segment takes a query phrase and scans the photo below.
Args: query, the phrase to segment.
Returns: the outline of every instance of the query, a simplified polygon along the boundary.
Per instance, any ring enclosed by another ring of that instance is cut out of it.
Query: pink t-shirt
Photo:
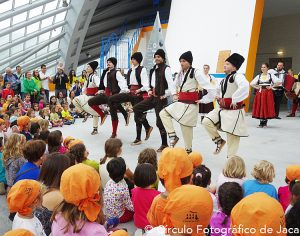
[[[76,236],[87,236],[85,235],[92,236],[108,236],[108,234],[103,225],[99,224],[95,222],[85,222],[84,226],[83,227],[80,232],[76,234]],[[57,214],[59,215],[56,215],[55,219],[52,224],[52,235],[55,236],[62,236],[60,235],[67,236],[71,236],[75,235],[75,234],[73,233],[73,229],[72,225],[64,235],[65,227],[67,224],[66,220],[64,218],[61,214]]]
[[[151,225],[147,219],[147,214],[151,206],[153,200],[156,196],[160,194],[160,192],[154,189],[144,189],[139,187],[135,187],[132,191],[132,200],[134,208],[135,213],[134,214],[134,223],[137,228],[139,228],[144,229],[147,225]]]
[[[284,212],[290,203],[291,195],[291,194],[289,190],[289,186],[282,186],[284,187],[279,187],[278,192],[279,201],[282,206],[284,210]]]
[[[64,154],[68,151],[67,150],[64,146],[61,146],[58,151],[59,153]]]

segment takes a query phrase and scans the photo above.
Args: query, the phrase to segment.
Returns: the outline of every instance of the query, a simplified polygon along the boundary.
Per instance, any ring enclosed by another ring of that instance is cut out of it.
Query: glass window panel
[[[17,45],[11,48],[11,53],[12,55],[16,53],[21,52],[23,49],[23,43],[18,45]]]
[[[47,32],[39,36],[39,42],[43,42],[44,41],[49,40],[50,36],[50,32]]]
[[[53,74],[54,76],[56,72],[55,69],[57,67],[53,66],[49,68],[47,68],[47,72],[48,74],[53,76]]]
[[[25,45],[25,49],[35,46],[37,43],[37,37],[36,37],[34,38],[33,38],[29,40],[26,41]]]
[[[62,27],[59,27],[53,30],[52,31],[52,37],[54,37],[61,33],[62,29]]]
[[[48,50],[48,47],[44,47],[43,49],[37,52],[37,56],[39,56],[46,55]]]
[[[35,8],[31,10],[30,10],[29,14],[29,18],[31,18],[36,16],[41,15],[42,9],[43,11],[43,6],[40,6]]]
[[[4,45],[8,43],[9,43],[9,35],[7,35],[9,34],[5,35],[1,37],[0,38],[0,46]]]
[[[49,45],[49,51],[51,51],[57,49],[59,46],[59,40],[58,40],[54,42]]]
[[[0,60],[7,59],[5,58],[9,57],[9,49],[3,51],[1,51],[0,56]]]
[[[52,1],[52,2],[46,4],[45,7],[45,11],[43,12],[48,12],[56,9],[57,5],[57,0],[56,1]]]
[[[42,23],[41,28],[44,28],[48,26],[52,25],[53,21],[53,16],[48,18],[47,18],[43,20],[42,19]]]
[[[0,4],[0,13],[3,13],[11,10],[12,8],[12,0],[7,0],[9,1],[6,1]]]
[[[64,20],[65,20],[66,15],[66,11],[61,13],[60,13],[56,15],[55,22],[55,23],[60,22]]]
[[[23,61],[26,62],[33,60],[35,58],[35,54],[34,54],[30,56]]]
[[[15,40],[19,38],[24,37],[25,32],[25,28],[22,28],[18,30],[12,32],[12,40]]]
[[[0,22],[0,30],[7,28],[10,26],[10,19],[7,19]]]
[[[13,17],[13,25],[21,22],[25,21],[27,17],[27,12],[23,12],[25,13],[22,13]]]
[[[31,33],[35,32],[39,30],[39,26],[40,22],[36,22],[36,23],[31,24],[27,26],[27,35]]]
[[[15,0],[15,5],[14,6],[15,8],[25,5],[29,3],[29,0]]]

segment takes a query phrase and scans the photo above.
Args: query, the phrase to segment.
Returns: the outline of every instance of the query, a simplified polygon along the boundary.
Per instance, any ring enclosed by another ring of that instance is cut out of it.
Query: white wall
[[[230,50],[242,54],[247,60],[256,0],[225,0],[173,0],[172,2],[168,28],[166,39],[166,47],[171,68],[178,71],[179,67],[178,60],[181,54],[186,51],[191,50],[194,56],[194,66],[199,67],[205,64],[210,64],[212,73],[216,72],[219,50]],[[246,68],[246,62],[239,70],[244,73]]]
[[[292,66],[295,73],[299,73],[300,69],[300,29],[299,25],[300,19],[300,14],[292,15],[280,17],[269,18],[263,19],[260,33],[259,44],[256,62],[255,73],[256,74],[259,72],[261,64],[265,62],[269,62],[269,58],[278,58],[277,51],[283,51],[284,53],[281,57],[292,57]],[[273,54],[265,54],[267,53],[275,53]]]

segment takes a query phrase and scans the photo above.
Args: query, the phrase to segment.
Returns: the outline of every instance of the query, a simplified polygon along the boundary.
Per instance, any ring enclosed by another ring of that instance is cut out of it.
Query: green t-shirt
[[[86,159],[88,160],[84,160],[82,163],[94,168],[98,173],[99,171],[99,164],[100,166],[99,162],[95,161],[96,160],[92,160]]]

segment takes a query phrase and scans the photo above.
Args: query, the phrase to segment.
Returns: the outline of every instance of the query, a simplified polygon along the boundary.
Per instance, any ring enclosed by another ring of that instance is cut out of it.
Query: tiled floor
[[[265,129],[261,129],[255,128],[260,121],[252,119],[249,114],[247,120],[250,136],[247,138],[242,138],[239,151],[239,155],[244,158],[247,168],[248,178],[251,178],[251,170],[254,164],[259,160],[265,159],[273,163],[276,169],[276,177],[273,184],[277,187],[284,185],[285,173],[285,167],[290,164],[296,163],[300,164],[299,143],[300,121],[300,117],[290,118],[285,118],[286,112],[281,113],[282,120],[273,120],[269,121],[269,127]],[[89,151],[91,159],[99,160],[104,154],[104,141],[111,136],[111,123],[109,117],[103,126],[100,127],[98,135],[94,136],[90,135],[92,124],[92,118],[85,123],[81,123],[81,120],[77,120],[74,126],[66,126],[61,129],[65,137],[69,135],[84,140]],[[158,148],[160,145],[159,131],[155,128],[150,139],[139,146],[131,146],[130,144],[135,138],[135,125],[132,116],[130,125],[125,127],[123,118],[120,115],[120,120],[118,137],[122,139],[123,143],[123,156],[131,170],[134,170],[137,163],[138,153],[146,147]],[[212,153],[215,147],[203,128],[200,124],[194,130],[194,150],[200,151],[204,157],[204,163],[212,170],[212,183],[214,183],[222,168],[226,160],[226,148],[219,156],[214,156]],[[0,196],[0,235],[10,229],[11,223],[7,218],[7,209],[4,196]],[[154,113],[149,113],[148,116],[150,125],[155,126],[155,117]],[[134,235],[134,227],[132,223],[124,226],[128,228],[131,235]],[[178,136],[181,137],[180,128],[176,125],[178,132]],[[183,146],[182,138],[177,145]]]

